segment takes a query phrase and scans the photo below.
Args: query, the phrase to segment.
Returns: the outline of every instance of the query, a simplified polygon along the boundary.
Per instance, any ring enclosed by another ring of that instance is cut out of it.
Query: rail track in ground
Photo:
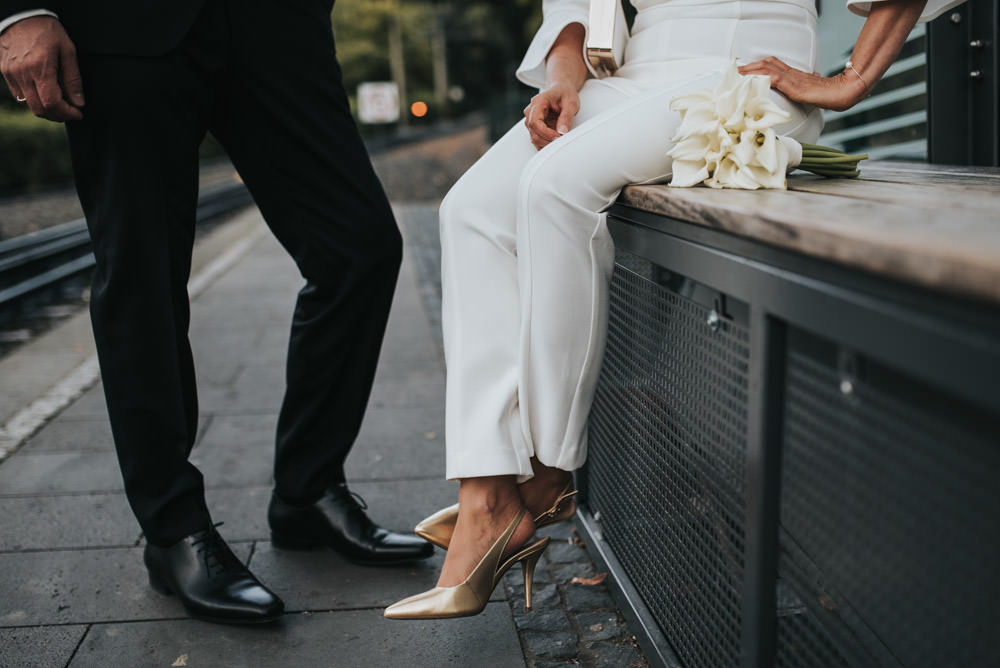
[[[4,342],[0,336],[0,344],[10,344],[26,337],[16,333],[26,331],[18,324],[44,318],[45,310],[55,304],[79,300],[88,285],[95,264],[85,220],[79,219],[0,242],[0,330],[13,331]],[[196,221],[201,224],[214,220],[251,203],[250,194],[242,183],[232,182],[204,189],[199,196]]]

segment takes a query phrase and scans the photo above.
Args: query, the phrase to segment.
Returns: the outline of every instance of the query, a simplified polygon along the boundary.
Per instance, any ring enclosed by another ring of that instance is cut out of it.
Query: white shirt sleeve
[[[42,9],[38,9],[34,10],[28,10],[14,14],[0,21],[0,35],[13,24],[25,19],[40,16],[50,16],[58,18],[56,14],[48,10]]]
[[[573,23],[581,23],[585,30],[584,45],[586,44],[589,27],[590,0],[543,0],[543,23],[536,33],[516,73],[518,79],[525,84],[541,89],[546,85],[545,61],[556,39],[565,27]],[[616,44],[626,42],[628,38],[628,30],[620,2],[617,2]],[[583,59],[592,75],[597,76],[587,59],[584,47]]]
[[[939,16],[948,10],[964,2],[966,0],[928,0],[926,5],[918,21],[920,24],[931,20]],[[863,17],[867,17],[873,4],[885,0],[848,0],[847,5],[848,9],[853,13]]]

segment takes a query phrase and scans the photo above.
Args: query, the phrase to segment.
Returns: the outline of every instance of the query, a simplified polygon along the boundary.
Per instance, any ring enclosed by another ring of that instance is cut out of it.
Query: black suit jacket
[[[142,56],[162,55],[176,46],[188,31],[206,0],[0,0],[0,19],[30,9],[47,9],[57,13],[79,52]]]

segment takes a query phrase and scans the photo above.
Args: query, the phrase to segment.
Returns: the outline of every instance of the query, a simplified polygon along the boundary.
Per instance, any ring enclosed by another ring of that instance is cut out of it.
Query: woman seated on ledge
[[[776,133],[814,143],[822,128],[821,108],[843,110],[863,100],[890,66],[916,21],[934,18],[961,0],[848,0],[849,10],[867,17],[846,70],[830,78],[818,75],[815,0],[632,0],[637,12],[622,66],[613,76],[595,79],[583,55],[590,0],[544,0],[544,21],[516,74],[522,82],[540,88],[524,112],[526,120],[509,131],[456,184],[441,205],[443,321],[447,374],[446,418],[447,478],[460,480],[459,503],[423,521],[416,531],[448,551],[436,588],[400,601],[384,611],[388,618],[419,619],[475,615],[483,609],[502,573],[519,561],[524,566],[526,603],[530,607],[532,571],[548,540],[534,538],[536,528],[573,515],[572,472],[584,463],[587,447],[586,426],[605,344],[608,292],[615,251],[602,214],[626,184],[666,182],[671,175],[670,142],[681,116],[668,107],[673,98],[714,86],[726,66],[736,59],[743,74],[771,75],[773,100],[792,116]]]

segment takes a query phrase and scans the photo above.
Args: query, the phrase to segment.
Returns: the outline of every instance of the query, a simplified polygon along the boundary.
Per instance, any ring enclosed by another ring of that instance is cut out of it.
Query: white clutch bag
[[[628,33],[620,0],[590,0],[588,37],[586,45],[586,53],[590,66],[599,77],[611,76],[622,64]]]

